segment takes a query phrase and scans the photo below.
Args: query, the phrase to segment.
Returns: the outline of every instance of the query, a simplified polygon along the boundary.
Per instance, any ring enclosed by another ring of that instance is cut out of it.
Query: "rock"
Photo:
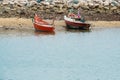
[[[5,7],[1,9],[1,13],[5,14],[4,13],[10,14],[11,10],[10,8],[6,6],[7,7]]]
[[[50,9],[46,9],[45,13],[46,11],[46,13],[50,13]]]
[[[15,0],[14,3],[16,3],[22,6],[26,5],[27,3],[28,5],[28,0]]]
[[[99,5],[101,4],[95,4],[94,6],[95,8],[99,8]]]
[[[96,12],[94,11],[87,11],[89,12],[85,11],[89,14],[87,15],[92,15]]]
[[[112,1],[111,4],[113,6],[120,6],[120,4],[116,1]]]
[[[54,0],[53,3],[56,4],[64,4],[62,0]]]
[[[117,7],[115,6],[110,9],[111,10],[117,10]]]
[[[16,12],[19,14],[22,13],[22,12],[19,8]]]
[[[4,6],[5,10],[10,10],[10,7],[6,6],[5,7]]]
[[[25,15],[27,11],[25,10],[27,9],[22,8],[21,9],[17,9],[16,13],[21,15]]]
[[[48,5],[47,4],[46,9],[50,9],[51,7],[52,6]]]
[[[104,13],[103,10],[102,10],[98,8],[95,12],[98,13]]]
[[[92,4],[88,4],[88,5],[90,9],[94,9],[96,7]]]
[[[51,4],[48,2],[46,2],[42,1],[41,4],[46,6],[49,5]]]
[[[67,8],[63,8],[64,11],[67,11]]]
[[[113,5],[113,2],[111,5],[107,3],[107,5],[100,3],[101,1],[96,2],[98,3],[92,3],[92,1],[88,0],[90,1],[86,0],[87,1],[90,3],[86,3],[85,0],[83,1],[81,0],[78,4],[66,5],[68,4],[59,3],[54,5],[52,4],[47,4],[45,1],[43,4],[43,0],[41,3],[36,3],[36,0],[32,0],[30,1],[28,2],[30,3],[27,3],[26,7],[25,4],[23,5],[22,6],[20,2],[20,4],[14,3],[14,5],[9,3],[7,4],[0,4],[0,16],[3,17],[25,17],[27,18],[34,17],[34,14],[37,13],[41,15],[45,18],[49,18],[51,14],[52,15],[57,14],[58,17],[62,17],[61,20],[62,18],[63,20],[63,15],[68,13],[68,10],[73,8],[75,9],[74,12],[77,13],[77,10],[78,8],[82,10],[79,11],[81,11],[81,15],[83,14],[89,18],[90,16],[90,18],[94,18],[95,21],[97,19],[93,17],[101,16],[99,15],[104,14],[105,17],[108,16],[106,15],[111,15],[115,14],[113,15],[118,16],[119,13],[120,15],[120,6]],[[98,17],[98,21],[99,19],[106,20],[101,18],[105,18],[104,17],[100,18],[101,17]],[[65,1],[69,2],[67,0]],[[103,2],[106,3],[106,1]],[[116,1],[117,2],[120,0]],[[117,20],[119,19],[118,17]]]
[[[52,7],[53,9],[54,5],[49,5],[51,9]]]
[[[40,6],[40,8],[38,9],[43,10],[44,8],[44,6]]]
[[[62,9],[63,7],[62,3],[61,5],[60,3],[59,8]]]
[[[58,8],[54,7],[53,9],[54,11],[58,10]]]
[[[56,12],[57,14],[61,14],[65,12],[62,10],[57,10]]]
[[[109,10],[109,6],[106,6],[102,8],[105,10]]]
[[[31,1],[29,2],[30,6],[38,5],[37,4],[37,2],[35,1]]]
[[[118,11],[116,13],[120,15],[120,10],[116,10]]]
[[[37,11],[37,8],[36,7],[32,7],[33,12],[34,11]]]
[[[89,6],[85,5],[80,7],[84,10],[89,10]]]
[[[77,9],[78,8],[80,7],[80,3],[76,4],[74,4],[73,7]]]
[[[105,6],[109,5],[109,2],[105,1],[106,2],[103,2],[104,7]]]
[[[103,9],[104,6],[103,5],[99,5],[99,8],[102,9]]]
[[[4,13],[1,11],[0,14],[1,15]]]

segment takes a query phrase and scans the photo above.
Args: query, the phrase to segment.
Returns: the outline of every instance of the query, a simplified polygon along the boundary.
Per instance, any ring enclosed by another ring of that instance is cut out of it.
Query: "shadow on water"
[[[55,35],[55,32],[54,31],[50,32],[46,32],[38,31],[34,31],[35,35],[35,36],[48,35]]]
[[[19,36],[17,37],[24,36],[32,36],[30,35],[39,36],[50,36],[50,35],[54,36],[55,34],[59,34],[59,32],[63,32],[67,33],[65,32],[70,33],[87,33],[93,31],[91,29],[87,30],[74,29],[70,29],[63,27],[59,27],[61,28],[56,28],[58,29],[52,32],[45,32],[39,31],[35,31],[32,29],[26,29],[16,30],[18,29],[12,30],[8,30],[0,29],[0,36]]]
[[[84,33],[93,31],[90,29],[86,30],[76,29],[70,29],[66,28],[65,30],[69,32],[83,32]]]
[[[12,30],[8,30],[0,29],[0,36],[19,36],[17,37],[22,36],[28,36],[33,34],[33,30],[29,29],[17,30],[19,29]]]
[[[19,30],[15,29],[17,30],[8,30],[0,29],[0,36],[27,36],[31,35],[29,36],[33,35],[37,36],[50,35],[55,35],[55,34],[54,30],[53,32],[45,32],[35,31],[31,29],[32,30],[27,29]]]

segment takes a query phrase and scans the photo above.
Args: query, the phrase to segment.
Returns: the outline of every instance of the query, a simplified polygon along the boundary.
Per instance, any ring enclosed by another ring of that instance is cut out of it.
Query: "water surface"
[[[54,33],[46,34],[48,33],[37,33],[33,31],[26,31],[28,32],[22,31],[17,31],[17,33],[13,30],[14,31],[10,31],[0,32],[0,80],[120,80],[120,28],[97,28],[90,31],[85,32],[83,31],[57,31]]]

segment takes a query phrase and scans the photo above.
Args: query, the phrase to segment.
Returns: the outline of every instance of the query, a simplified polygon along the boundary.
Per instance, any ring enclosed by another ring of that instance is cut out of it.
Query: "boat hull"
[[[75,19],[64,18],[66,25],[67,28],[72,29],[79,29],[88,30],[90,28],[90,24],[88,23],[77,21],[73,20]]]
[[[66,21],[65,20],[66,26],[67,28],[72,29],[81,29],[88,30],[90,28],[90,24],[85,24],[77,23]]]
[[[42,24],[34,23],[34,27],[36,31],[46,31],[50,32],[54,31],[54,27],[50,26],[51,25],[46,25]]]
[[[34,16],[34,20],[33,24],[36,31],[41,31],[50,32],[54,31],[54,27],[47,22],[43,20],[39,17],[36,15]]]

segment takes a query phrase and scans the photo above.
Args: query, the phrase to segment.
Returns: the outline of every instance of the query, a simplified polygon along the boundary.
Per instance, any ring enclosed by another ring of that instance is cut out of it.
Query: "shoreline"
[[[6,29],[12,29],[10,30],[15,29],[34,29],[33,22],[32,24],[32,19],[22,18],[0,18],[0,28],[4,29],[8,30]],[[95,27],[120,27],[120,21],[86,21],[92,25],[90,26],[94,28]],[[65,27],[66,26],[64,20],[57,20],[53,23],[55,24],[55,28],[57,29],[61,27]],[[47,22],[52,23],[52,20],[46,20]]]

